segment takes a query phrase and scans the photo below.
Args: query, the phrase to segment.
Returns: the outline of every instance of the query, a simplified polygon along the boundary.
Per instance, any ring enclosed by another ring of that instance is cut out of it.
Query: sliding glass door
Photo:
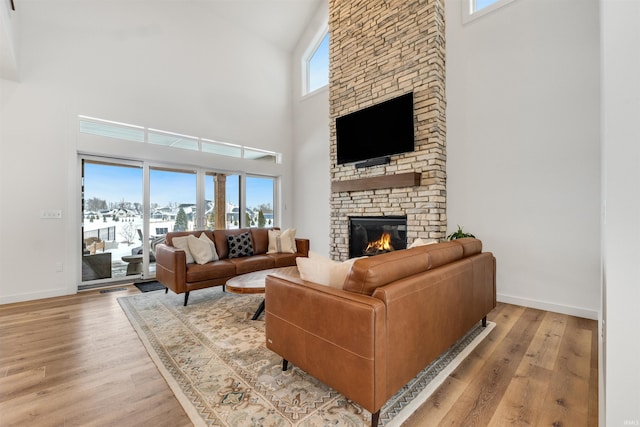
[[[147,276],[155,276],[155,246],[165,241],[165,235],[170,231],[190,231],[201,227],[197,213],[197,198],[196,194],[197,174],[195,170],[184,170],[154,167],[149,167],[149,189],[150,211],[148,225],[144,238],[149,244],[149,269]]]
[[[118,162],[84,159],[82,166],[83,179],[82,216],[82,282],[103,283],[124,278],[135,273],[140,274],[142,258],[127,262],[127,257],[137,252],[136,247],[142,246],[139,235],[143,222],[143,171],[142,164],[133,162]]]
[[[196,168],[192,169],[148,164],[143,162],[87,157],[82,158],[82,288],[90,288],[111,283],[151,279],[155,277],[155,246],[165,241],[166,234],[171,231],[188,231],[200,229],[235,229],[243,227],[273,227],[276,222],[274,215],[276,178],[219,172]]]

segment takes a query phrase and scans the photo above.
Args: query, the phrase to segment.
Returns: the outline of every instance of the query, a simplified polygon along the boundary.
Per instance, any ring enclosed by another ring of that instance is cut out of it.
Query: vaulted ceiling
[[[262,38],[282,50],[291,52],[314,14],[320,6],[323,0],[168,0],[182,3],[186,6],[192,7],[197,6],[209,11],[215,11],[216,15],[224,18],[226,22]],[[0,78],[12,80],[19,80],[16,58],[19,57],[16,40],[19,28],[21,8],[33,7],[46,0],[14,0],[16,10],[12,10],[11,0],[0,0],[0,69]],[[83,0],[80,4],[86,8],[88,1],[92,1],[97,4],[107,2],[122,2],[124,9],[132,0]],[[58,0],[58,3],[71,2],[76,0]],[[154,0],[136,0],[141,2]]]

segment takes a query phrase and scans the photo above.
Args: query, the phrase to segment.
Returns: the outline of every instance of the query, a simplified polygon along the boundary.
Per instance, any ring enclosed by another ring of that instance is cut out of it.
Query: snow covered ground
[[[115,234],[112,240],[105,240],[105,252],[111,253],[112,273],[112,278],[116,279],[120,279],[126,276],[126,271],[128,263],[122,260],[122,256],[127,256],[132,254],[132,249],[141,247],[142,243],[137,230],[142,230],[143,226],[143,222],[141,217],[135,217],[125,218],[115,221],[109,216],[106,221],[102,219],[91,221],[85,219],[84,226],[85,236],[91,235],[89,232],[115,227]],[[149,226],[152,231],[151,237],[157,237],[154,233],[157,228],[161,229],[165,228],[169,231],[173,230],[174,221],[152,221]],[[155,263],[150,263],[150,273],[155,272]],[[106,230],[103,230],[100,235],[106,235]],[[99,253],[103,251],[98,250]]]

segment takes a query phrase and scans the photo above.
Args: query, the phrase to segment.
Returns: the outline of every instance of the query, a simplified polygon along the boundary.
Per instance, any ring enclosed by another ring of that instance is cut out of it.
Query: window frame
[[[311,79],[310,72],[310,61],[322,43],[326,36],[330,37],[329,33],[328,22],[316,34],[307,48],[304,52],[301,59],[302,81],[302,86],[301,91],[303,97],[317,93],[328,88],[329,84],[324,85],[320,87],[310,90],[310,83]],[[327,72],[329,72],[328,68]]]
[[[481,9],[476,10],[476,0],[461,0],[462,4],[462,20],[463,24],[467,24],[500,8],[514,1],[515,0],[498,0],[491,4]]]

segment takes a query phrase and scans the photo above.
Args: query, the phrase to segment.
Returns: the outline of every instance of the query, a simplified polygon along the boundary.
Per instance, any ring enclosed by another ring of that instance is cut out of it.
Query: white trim
[[[305,94],[301,96],[301,101],[302,101],[315,96],[315,95],[329,91],[329,86],[328,84],[324,86],[323,86]]]
[[[115,121],[104,119],[89,116],[83,115],[78,115],[78,119],[82,120],[85,119],[90,121],[101,122],[120,126],[125,127],[137,128],[143,130],[146,129],[142,126],[135,125],[122,122]]]
[[[71,295],[77,293],[77,288],[70,289],[67,287],[61,287],[63,288],[50,289],[50,290],[34,292],[20,293],[0,297],[0,305],[23,302],[30,301],[34,301],[44,299]]]
[[[497,300],[500,302],[528,307],[558,313],[579,317],[595,320],[599,319],[600,313],[596,310],[590,309],[554,303],[553,302],[543,301],[497,293]]]
[[[476,0],[461,0],[462,4],[462,21],[464,25],[472,21],[488,14],[510,3],[515,0],[498,0],[494,3],[486,7],[476,11]]]

